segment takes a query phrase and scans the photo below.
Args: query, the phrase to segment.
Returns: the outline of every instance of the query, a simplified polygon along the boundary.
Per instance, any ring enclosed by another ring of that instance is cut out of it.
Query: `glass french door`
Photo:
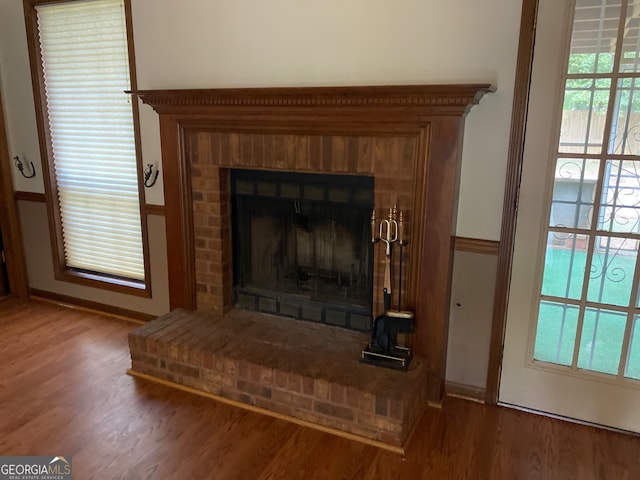
[[[640,431],[640,408],[629,402],[640,400],[640,263],[638,259],[640,232],[640,0],[541,0],[540,4],[521,191],[500,394],[500,401],[623,429]]]

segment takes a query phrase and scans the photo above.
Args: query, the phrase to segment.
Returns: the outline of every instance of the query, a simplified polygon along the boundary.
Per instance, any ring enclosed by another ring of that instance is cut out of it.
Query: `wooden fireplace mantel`
[[[220,173],[230,168],[253,168],[270,170],[369,175],[375,177],[375,206],[387,208],[396,202],[406,207],[411,245],[406,275],[406,307],[414,311],[416,319],[415,352],[428,363],[428,398],[431,403],[439,403],[443,394],[461,150],[465,116],[484,94],[496,90],[489,84],[433,85],[176,90],[147,90],[130,92],[159,113],[162,149],[170,299],[170,308],[223,310],[231,307],[229,211],[224,199],[226,176]],[[203,240],[197,236],[199,215],[194,213],[194,188],[199,185],[215,188],[196,193],[198,198],[211,196],[219,199],[209,210],[207,229],[221,247],[202,256],[195,245]],[[217,292],[204,309],[199,302],[202,294],[209,295],[214,288]],[[210,287],[195,281],[202,276],[202,269],[212,278]],[[203,180],[196,175],[215,169],[216,178]],[[379,276],[373,283],[376,290],[380,281]],[[219,272],[209,274],[217,266]]]
[[[348,107],[358,107],[390,114],[395,113],[425,115],[464,115],[477,103],[485,93],[494,92],[496,88],[489,84],[455,84],[449,85],[364,86],[360,87],[317,87],[198,89],[145,90],[127,92],[137,96],[160,114],[210,113],[215,109],[223,109],[236,107],[279,109],[311,107],[316,110],[325,110]]]

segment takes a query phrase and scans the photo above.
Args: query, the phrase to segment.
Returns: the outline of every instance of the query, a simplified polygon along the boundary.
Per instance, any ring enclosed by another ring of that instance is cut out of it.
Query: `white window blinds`
[[[90,0],[37,6],[39,37],[42,55],[50,134],[53,151],[65,255],[67,267],[137,280],[144,280],[144,269],[135,141],[131,97],[123,92],[130,89],[130,82],[125,14],[123,0]]]

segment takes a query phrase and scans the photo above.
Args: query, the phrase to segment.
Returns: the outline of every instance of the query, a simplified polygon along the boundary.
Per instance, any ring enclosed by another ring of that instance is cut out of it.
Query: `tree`
[[[575,77],[568,79],[565,88],[565,94],[563,106],[564,110],[588,110],[592,108],[593,112],[605,113],[608,107],[611,88],[611,79],[605,78],[599,78],[595,79],[590,76],[595,73],[609,74],[613,72],[614,53],[574,53],[569,56],[568,74],[573,75],[585,74],[584,78]],[[620,113],[629,111],[629,103],[631,100],[631,111],[640,113],[640,92],[634,91],[640,88],[640,84],[633,79],[622,79],[617,92],[619,105],[617,109]]]

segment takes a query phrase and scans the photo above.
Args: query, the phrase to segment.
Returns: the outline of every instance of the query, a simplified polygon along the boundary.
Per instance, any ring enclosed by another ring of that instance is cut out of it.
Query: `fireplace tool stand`
[[[385,267],[383,287],[384,313],[374,320],[371,337],[371,342],[361,351],[361,362],[383,367],[406,371],[413,357],[411,348],[406,346],[398,345],[397,338],[398,333],[413,333],[415,329],[415,322],[413,312],[401,309],[402,287],[403,249],[408,243],[404,237],[404,225],[403,212],[397,210],[397,205],[389,209],[388,218],[380,221],[379,226],[376,222],[375,208],[371,217],[372,243],[382,241],[385,245]],[[391,309],[392,281],[391,271],[392,249],[394,243],[398,244],[399,252],[398,310]]]

